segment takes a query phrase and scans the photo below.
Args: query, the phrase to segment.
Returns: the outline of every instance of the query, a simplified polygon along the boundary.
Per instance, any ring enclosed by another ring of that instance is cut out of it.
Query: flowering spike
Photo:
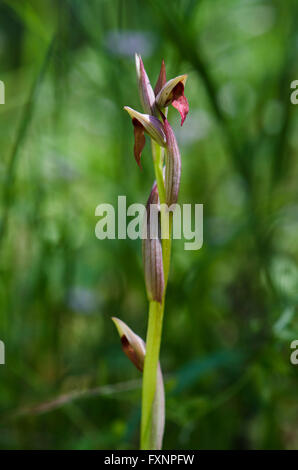
[[[144,112],[148,114],[152,114],[155,107],[155,95],[153,90],[149,79],[144,67],[144,65],[140,55],[135,53],[135,58],[136,68],[138,79],[138,83],[140,99]]]
[[[155,182],[154,184],[147,202],[146,209],[145,223],[146,233],[142,245],[145,281],[148,299],[161,303],[162,301],[164,290],[164,281],[163,262],[161,241],[159,237],[160,233],[159,206],[159,198],[157,186]]]
[[[164,128],[167,140],[166,155],[165,185],[166,197],[166,203],[169,207],[173,204],[177,203],[179,191],[180,184],[181,168],[181,158],[179,149],[175,135],[167,119],[163,115],[164,124]]]
[[[187,75],[182,75],[168,81],[162,88],[159,92],[156,97],[156,103],[160,110],[161,109],[170,105],[171,104],[178,110],[181,116],[181,124],[182,126],[188,112],[189,108],[188,102],[184,94],[184,87],[187,79]]]
[[[155,96],[157,95],[165,84],[166,82],[166,72],[164,59],[162,59],[162,62],[160,71],[159,76],[156,83],[154,90]]]

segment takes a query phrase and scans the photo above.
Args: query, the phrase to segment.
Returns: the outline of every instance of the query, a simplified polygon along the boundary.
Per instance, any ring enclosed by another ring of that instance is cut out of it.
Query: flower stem
[[[146,351],[143,374],[142,401],[141,439],[141,450],[151,450],[151,440],[152,432],[151,428],[152,422],[152,407],[155,395],[157,376],[157,371],[162,330],[163,308],[163,304],[152,300],[149,305],[149,317],[146,341]]]
[[[154,163],[155,175],[157,183],[161,208],[161,228],[162,242],[163,262],[165,286],[162,302],[151,301],[149,305],[149,316],[146,343],[146,351],[143,374],[142,397],[141,439],[141,450],[152,450],[152,434],[154,434],[154,430],[152,430],[152,407],[155,395],[159,357],[165,301],[166,288],[169,274],[171,253],[171,240],[172,218],[172,213],[166,215],[166,209],[165,205],[166,201],[165,188],[163,176],[163,151],[158,144],[152,141],[152,150]]]

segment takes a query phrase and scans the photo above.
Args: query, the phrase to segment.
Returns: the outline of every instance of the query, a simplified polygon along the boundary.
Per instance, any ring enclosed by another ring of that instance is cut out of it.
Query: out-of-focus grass
[[[140,397],[139,375],[122,354],[110,317],[117,314],[144,338],[147,314],[139,241],[121,240],[100,241],[95,238],[95,206],[104,202],[116,204],[118,195],[126,195],[129,203],[146,201],[153,179],[149,145],[144,152],[142,173],[138,170],[132,155],[132,126],[122,109],[125,104],[140,109],[132,53],[141,52],[153,83],[163,56],[166,61],[168,77],[186,72],[189,76],[186,89],[191,111],[181,131],[175,110],[169,113],[179,139],[183,162],[180,203],[204,203],[204,247],[197,252],[183,251],[183,241],[175,241],[170,281],[168,290],[161,360],[167,379],[167,421],[164,448],[297,448],[297,370],[289,361],[291,340],[298,339],[297,310],[298,289],[297,206],[297,110],[290,102],[290,82],[297,78],[297,4],[293,1],[259,1],[253,2],[172,0],[170,10],[163,1],[33,1],[0,3],[0,78],[6,84],[6,104],[0,106],[1,161],[0,242],[0,337],[6,344],[6,366],[0,366],[0,448],[133,448],[137,447]],[[61,407],[35,414],[34,407],[65,394],[107,386],[110,393],[75,397]]]

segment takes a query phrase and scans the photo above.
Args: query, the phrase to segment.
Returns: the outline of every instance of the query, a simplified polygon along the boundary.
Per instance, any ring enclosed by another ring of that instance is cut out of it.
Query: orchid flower
[[[147,114],[142,114],[136,111],[129,107],[125,106],[124,109],[128,112],[131,117],[134,128],[134,135],[135,139],[134,150],[134,155],[137,162],[140,167],[141,154],[145,145],[145,139],[144,132],[150,135],[150,137],[156,141],[160,146],[165,147],[166,143],[166,139],[162,123],[157,117]]]
[[[170,104],[177,109],[180,114],[181,118],[181,127],[189,111],[189,105],[187,99],[184,94],[184,89],[187,78],[187,75],[181,75],[165,83],[159,92],[156,97],[156,104],[160,110],[162,109],[170,105]]]
[[[142,60],[140,54],[135,54],[135,59],[140,99],[143,110],[146,114],[142,114],[125,105],[124,109],[130,114],[134,128],[134,155],[137,162],[140,167],[141,155],[146,142],[144,132],[145,132],[162,147],[166,147],[167,143],[163,126],[159,118],[161,113],[166,113],[166,109],[170,104],[178,110],[181,116],[181,124],[182,126],[189,109],[188,102],[184,94],[184,89],[187,78],[187,75],[181,75],[166,82],[166,73],[164,59],[162,62],[160,72],[154,90],[153,90]]]

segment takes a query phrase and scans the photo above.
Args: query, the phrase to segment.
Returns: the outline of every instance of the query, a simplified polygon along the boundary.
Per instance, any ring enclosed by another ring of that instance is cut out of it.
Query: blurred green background
[[[168,289],[161,355],[167,394],[165,449],[247,449],[298,448],[298,368],[290,363],[290,343],[298,337],[297,307],[298,295],[298,162],[298,109],[290,101],[290,83],[298,77],[298,3],[293,0],[170,0],[88,0],[21,0],[0,2],[0,78],[6,85],[6,104],[0,106],[1,157],[0,162],[0,337],[6,345],[6,366],[0,366],[0,448],[33,449],[137,449],[140,413],[140,375],[121,351],[119,337],[109,317],[118,316],[143,338],[146,332],[147,304],[143,279],[140,241],[95,239],[95,207],[101,203],[116,204],[118,195],[127,195],[127,203],[145,203],[154,178],[149,144],[145,145],[142,173],[133,158],[133,133],[130,120],[122,108],[127,105],[140,110],[133,55],[141,52],[150,80],[155,83],[163,56],[166,62],[168,78],[188,72],[186,91],[191,110],[181,130],[177,111],[171,109],[168,116],[177,134],[182,156],[181,203],[204,203],[204,245],[200,251],[183,251],[183,241],[174,241],[171,273]]]

